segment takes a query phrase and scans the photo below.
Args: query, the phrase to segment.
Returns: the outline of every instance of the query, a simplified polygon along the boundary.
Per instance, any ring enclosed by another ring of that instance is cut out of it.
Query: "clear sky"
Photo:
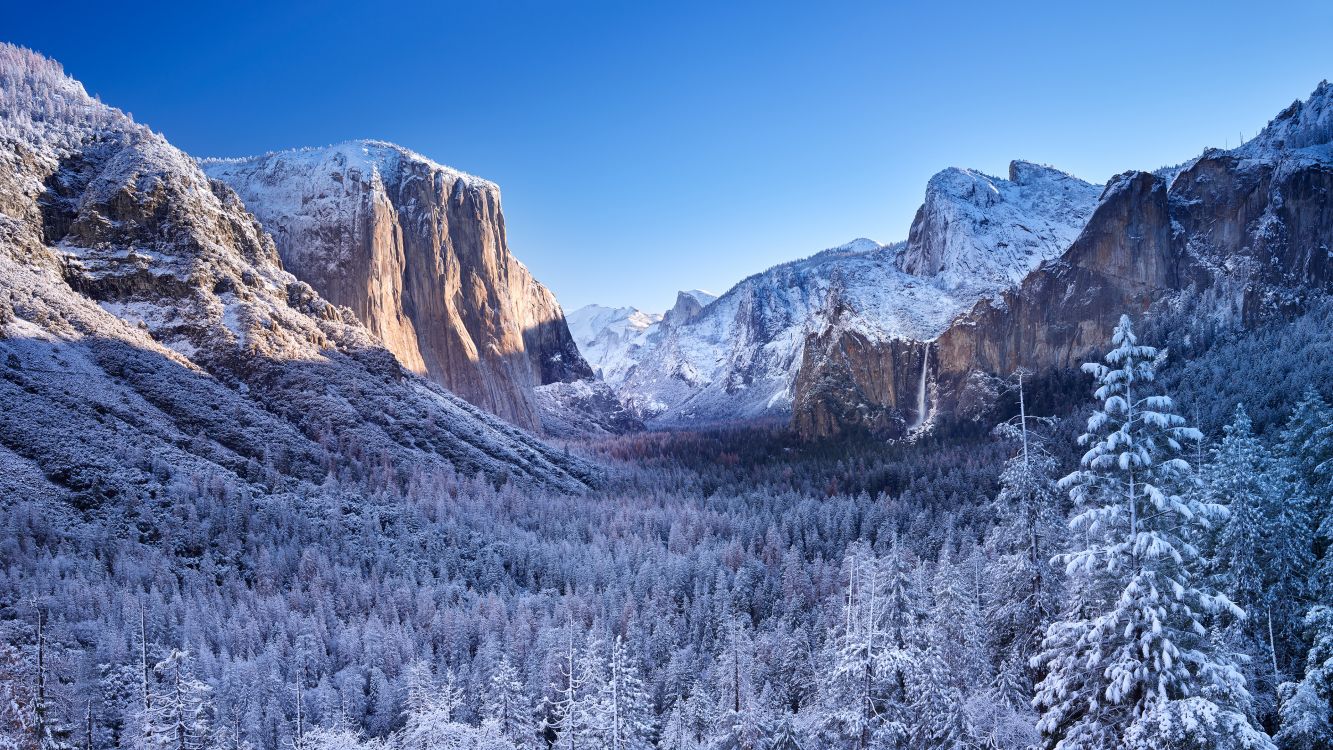
[[[1002,176],[1013,158],[1049,163],[1098,183],[1123,170],[1179,163],[1209,146],[1234,145],[1333,72],[1333,3],[1010,2],[893,4],[888,2],[584,2],[262,3],[76,3],[47,0],[0,0],[0,38],[52,55],[103,100],[128,111],[193,155],[233,156],[366,137],[390,140],[501,184],[511,247],[570,309],[592,302],[665,309],[680,288],[721,291],[754,271],[865,235],[883,242],[904,238],[930,175],[947,166],[968,166]]]

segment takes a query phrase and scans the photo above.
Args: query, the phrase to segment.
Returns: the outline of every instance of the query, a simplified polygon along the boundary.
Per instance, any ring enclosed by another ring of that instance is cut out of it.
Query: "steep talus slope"
[[[221,475],[264,491],[291,491],[323,480],[331,471],[388,484],[433,471],[475,473],[577,489],[593,476],[590,468],[404,370],[347,311],[333,306],[282,268],[275,246],[229,188],[204,176],[195,161],[125,115],[90,98],[57,64],[21,48],[0,44],[0,401],[0,455],[28,491],[94,504],[111,497],[156,495],[167,482]]]
[[[1142,313],[1157,305],[1189,306],[1194,315],[1248,325],[1267,313],[1299,308],[1306,296],[1331,290],[1333,253],[1333,89],[1324,82],[1309,99],[1285,110],[1256,139],[1233,151],[1211,149],[1174,171],[1124,173],[1109,182],[1093,214],[1069,249],[996,298],[984,298],[930,343],[929,388],[935,409],[954,410],[976,373],[1006,375],[1021,367],[1039,371],[1071,367],[1102,349],[1120,313]],[[809,436],[829,435],[854,426],[899,433],[916,418],[917,399],[890,385],[912,382],[922,372],[922,357],[901,341],[870,347],[855,338],[825,330],[806,348],[821,355],[802,364],[803,389],[794,424]]]
[[[440,165],[401,147],[376,141],[354,141],[324,148],[302,149],[237,160],[204,160],[204,171],[234,188],[274,239],[286,268],[332,302],[349,308],[408,369],[424,375],[480,407],[531,430],[541,426],[533,389],[542,385],[591,377],[592,373],[574,343],[557,300],[509,251],[497,185]]]

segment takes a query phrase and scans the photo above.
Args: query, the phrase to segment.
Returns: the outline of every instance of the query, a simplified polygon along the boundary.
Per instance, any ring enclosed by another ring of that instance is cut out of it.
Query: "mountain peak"
[[[1262,150],[1295,150],[1317,146],[1325,146],[1333,143],[1333,88],[1327,80],[1322,80],[1306,100],[1297,100],[1283,110],[1255,137],[1240,147],[1237,151],[1250,152]]]
[[[899,262],[902,269],[913,275],[930,279],[947,288],[1014,285],[1041,262],[1059,255],[1071,244],[1095,207],[1101,189],[1052,167],[1018,160],[1011,162],[1007,181],[972,169],[948,168],[933,176],[928,183],[925,200],[918,212]]]
[[[408,148],[391,142],[373,139],[355,139],[323,146],[303,147],[269,152],[252,156],[228,158],[208,157],[199,160],[207,171],[222,173],[261,165],[268,169],[287,169],[341,173],[359,171],[365,174],[377,173],[384,179],[394,179],[401,171],[404,164],[419,164],[434,172],[440,172],[469,186],[499,192],[499,185],[488,180],[440,163]]]

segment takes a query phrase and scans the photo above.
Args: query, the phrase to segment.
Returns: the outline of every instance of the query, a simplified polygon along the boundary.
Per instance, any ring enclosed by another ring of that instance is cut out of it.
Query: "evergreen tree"
[[[768,732],[767,717],[754,683],[755,669],[754,644],[749,630],[742,626],[735,614],[725,617],[722,645],[714,666],[714,673],[718,691],[719,702],[714,732],[708,743],[709,750],[763,750]]]
[[[662,750],[698,750],[699,746],[698,738],[694,730],[690,727],[685,714],[685,699],[678,696],[667,713],[666,719],[663,724],[658,746]]]
[[[1095,396],[1101,403],[1078,442],[1088,447],[1079,469],[1061,480],[1077,510],[1070,523],[1076,547],[1063,557],[1075,597],[1066,613],[1050,625],[1033,665],[1044,672],[1033,703],[1043,711],[1038,727],[1050,745],[1061,750],[1120,747],[1130,740],[1169,747],[1174,735],[1154,729],[1174,719],[1198,718],[1203,726],[1207,712],[1223,715],[1233,742],[1266,744],[1266,736],[1250,727],[1244,712],[1248,698],[1243,676],[1214,646],[1204,626],[1211,615],[1225,611],[1243,617],[1242,611],[1204,581],[1196,541],[1225,516],[1225,509],[1192,493],[1190,464],[1180,457],[1184,444],[1202,437],[1173,411],[1172,399],[1164,395],[1151,395],[1156,368],[1165,355],[1152,347],[1138,344],[1128,316],[1121,317],[1104,364],[1088,363],[1082,368],[1097,380]]]
[[[1205,501],[1225,506],[1230,514],[1219,535],[1211,564],[1217,586],[1250,615],[1234,625],[1239,650],[1248,656],[1248,673],[1270,715],[1276,708],[1276,690],[1296,657],[1294,646],[1299,642],[1300,602],[1304,594],[1304,579],[1311,565],[1311,524],[1305,506],[1279,474],[1277,460],[1256,436],[1243,406],[1239,406],[1202,476]]]
[[[532,709],[516,671],[506,655],[502,655],[493,667],[482,709],[483,721],[494,722],[500,735],[508,741],[511,747],[523,749],[533,745],[535,738],[535,730],[532,720]]]
[[[153,669],[158,687],[152,701],[153,710],[148,722],[151,726],[150,735],[160,750],[203,750],[210,745],[212,738],[210,726],[210,687],[195,676],[192,659],[187,651],[173,650],[167,658],[157,663]]]
[[[395,734],[396,746],[401,750],[445,750],[469,748],[478,741],[475,728],[457,720],[456,714],[461,703],[461,695],[453,670],[447,671],[445,678],[437,683],[429,666],[424,662],[418,661],[409,666],[407,676],[407,690],[404,727]]]
[[[558,750],[585,750],[596,747],[598,735],[595,676],[591,674],[590,666],[585,659],[586,653],[576,652],[572,631],[568,636],[565,652],[558,666],[559,677],[552,696],[548,701],[548,716],[543,729],[554,736],[552,747]]]
[[[1310,518],[1313,551],[1316,561],[1315,570],[1309,581],[1313,593],[1333,591],[1333,518],[1333,410],[1312,387],[1303,394],[1282,432],[1282,466],[1284,477],[1292,484],[1293,502],[1303,503]]]
[[[605,717],[603,746],[609,750],[648,750],[652,745],[652,736],[654,731],[653,708],[644,687],[637,668],[630,657],[621,637],[617,636],[611,652],[608,680],[603,687],[600,701]]]
[[[1051,568],[1050,559],[1063,541],[1055,475],[1056,462],[1036,428],[1050,421],[1027,415],[1023,379],[1020,371],[1018,386],[1021,406],[1018,424],[1005,423],[997,427],[996,433],[1017,443],[1019,449],[1006,463],[1000,475],[1000,489],[994,504],[997,523],[987,538],[986,547],[993,558],[989,604],[987,615],[991,636],[1001,660],[1015,664],[1025,662],[1058,607],[1061,580]]]
[[[904,711],[906,707],[908,682],[915,666],[915,655],[908,644],[916,607],[911,595],[908,568],[896,543],[884,559],[877,558],[862,544],[851,546],[844,562],[847,582],[841,618],[833,623],[833,631],[828,639],[831,667],[822,683],[820,707],[822,717],[819,735],[826,741],[861,749],[899,741],[907,732]]]
[[[1294,684],[1289,683],[1283,686],[1284,699],[1281,706],[1281,727],[1275,738],[1282,750],[1324,750],[1333,746],[1333,606],[1317,605],[1311,609],[1304,621],[1311,643],[1303,679]]]

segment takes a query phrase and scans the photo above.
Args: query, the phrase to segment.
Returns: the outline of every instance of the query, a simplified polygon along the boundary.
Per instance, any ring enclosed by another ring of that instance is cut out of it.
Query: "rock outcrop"
[[[1071,368],[1101,352],[1120,314],[1142,314],[1157,305],[1190,305],[1194,315],[1245,325],[1267,312],[1298,306],[1303,296],[1333,290],[1333,87],[1323,82],[1308,101],[1294,103],[1253,140],[1232,151],[1211,149],[1177,169],[1121,174],[1107,183],[1095,210],[1067,250],[1023,278],[1021,284],[981,300],[933,340],[929,377],[933,408],[951,412],[974,374],[1008,375],[1020,367],[1036,371]],[[868,342],[854,332],[831,325],[807,339],[793,423],[807,437],[829,436],[850,428],[900,434],[916,419],[916,400],[901,387],[921,372],[920,342],[897,340]],[[923,248],[950,245],[933,239],[920,213],[912,237]],[[932,250],[919,256],[932,259],[940,254]]]
[[[589,356],[619,396],[653,426],[676,426],[735,420],[794,418],[799,425],[818,424],[820,434],[849,419],[888,430],[899,417],[876,410],[892,388],[887,384],[871,384],[871,372],[922,348],[919,343],[934,339],[977,301],[1017,283],[1038,265],[1065,250],[1094,209],[1101,189],[1050,167],[1014,161],[1006,179],[960,169],[945,170],[931,180],[908,242],[886,245],[864,238],[748,277],[717,299],[684,292],[660,323],[645,328],[627,346],[596,348]],[[858,362],[855,355],[891,341],[911,341],[877,363]],[[845,373],[865,371],[855,378]]]
[[[509,251],[497,185],[443,166],[406,149],[383,142],[353,141],[329,147],[282,152],[238,160],[204,160],[204,171],[233,188],[274,239],[285,267],[333,303],[348,307],[408,369],[428,377],[476,405],[525,428],[536,430],[542,425],[533,389],[542,385],[591,377],[592,373],[572,339],[558,302]]]
[[[336,469],[341,479],[383,489],[416,476],[471,474],[577,490],[593,476],[591,468],[405,370],[349,311],[334,305],[282,268],[277,248],[229,186],[209,179],[195,162],[160,136],[92,98],[55,63],[22,48],[0,45],[0,403],[0,473],[33,478],[26,491],[65,497],[85,506],[111,500],[158,502],[180,482],[214,482],[259,496],[292,491],[307,497]]]

